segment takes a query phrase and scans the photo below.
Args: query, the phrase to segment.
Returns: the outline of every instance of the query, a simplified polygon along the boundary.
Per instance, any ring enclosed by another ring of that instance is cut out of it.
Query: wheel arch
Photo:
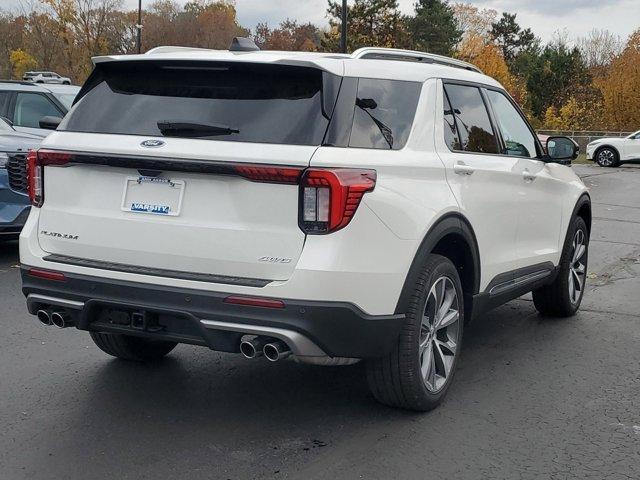
[[[596,161],[598,153],[604,148],[609,148],[611,149],[616,153],[618,161],[621,161],[621,157],[619,149],[615,146],[611,144],[602,144],[604,145],[599,145],[596,149],[593,154],[593,160]]]
[[[591,199],[588,193],[584,192],[580,197],[576,203],[573,211],[572,218],[579,216],[584,220],[587,226],[589,234],[591,234],[592,220],[592,216]]]
[[[429,254],[438,254],[449,258],[458,270],[463,288],[465,312],[465,321],[472,317],[473,296],[479,293],[481,268],[479,250],[475,234],[471,225],[465,217],[458,213],[448,213],[436,221],[426,234],[417,250],[406,278],[396,307],[396,313],[403,313],[409,303],[413,287]]]

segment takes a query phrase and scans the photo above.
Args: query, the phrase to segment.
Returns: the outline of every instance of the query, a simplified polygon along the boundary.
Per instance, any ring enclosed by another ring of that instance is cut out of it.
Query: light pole
[[[141,32],[142,28],[141,19],[141,6],[142,0],[138,0],[138,21],[136,26],[137,32],[137,53],[140,54],[141,52]]]
[[[342,0],[341,21],[341,31],[340,48],[342,53],[347,53],[347,0]]]

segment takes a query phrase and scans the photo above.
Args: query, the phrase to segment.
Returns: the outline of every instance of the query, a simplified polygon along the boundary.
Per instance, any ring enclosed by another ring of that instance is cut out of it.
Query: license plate
[[[168,216],[176,216],[180,214],[181,205],[184,193],[185,182],[181,180],[174,180],[155,177],[140,176],[126,178],[121,208],[123,211]]]

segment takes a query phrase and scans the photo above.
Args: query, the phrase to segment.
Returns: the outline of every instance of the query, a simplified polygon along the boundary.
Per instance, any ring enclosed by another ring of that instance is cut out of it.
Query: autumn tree
[[[12,72],[14,77],[21,79],[26,71],[32,70],[37,66],[37,62],[30,54],[26,52],[21,49],[18,49],[11,52],[9,57],[12,67]]]
[[[606,74],[597,83],[603,98],[602,114],[608,127],[612,129],[624,131],[634,131],[640,127],[640,29],[637,29],[630,37],[622,53],[613,60]]]
[[[582,37],[577,40],[577,45],[581,52],[587,67],[591,69],[593,74],[598,75],[602,74],[616,56],[620,54],[624,45],[619,36],[612,33],[604,29],[592,29],[586,36]]]
[[[323,36],[323,32],[316,26],[310,23],[303,24],[299,24],[294,20],[287,19],[274,29],[270,29],[266,23],[261,23],[256,26],[254,40],[261,49],[272,50],[311,51],[316,51],[320,49]]]
[[[11,52],[24,47],[24,27],[27,19],[23,16],[15,16],[9,13],[4,12],[0,10],[0,78],[11,78],[13,73],[13,66],[10,59]]]

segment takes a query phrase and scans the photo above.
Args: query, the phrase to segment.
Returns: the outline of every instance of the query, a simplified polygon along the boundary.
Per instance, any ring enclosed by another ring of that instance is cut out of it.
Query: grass
[[[578,155],[578,156],[573,162],[572,160],[572,164],[593,164],[593,162],[586,159],[586,154],[582,153]]]

